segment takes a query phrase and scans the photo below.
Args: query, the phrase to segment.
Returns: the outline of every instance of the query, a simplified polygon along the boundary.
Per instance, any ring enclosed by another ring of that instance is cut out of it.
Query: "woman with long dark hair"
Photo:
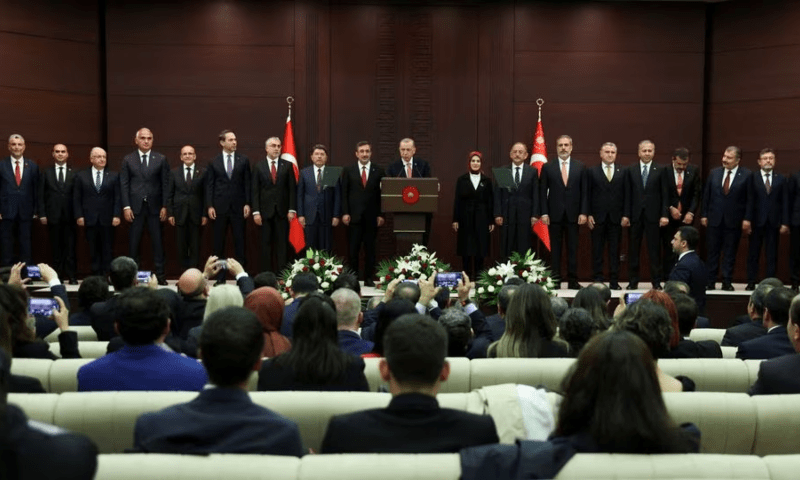
[[[476,150],[468,155],[467,172],[459,177],[456,181],[452,228],[457,234],[457,242],[456,253],[462,257],[463,271],[467,273],[470,278],[477,278],[476,274],[483,268],[483,262],[488,253],[490,234],[494,229],[493,216],[493,191],[492,182],[482,171],[482,154]]]
[[[487,353],[487,357],[569,357],[568,345],[564,341],[556,337],[556,322],[549,297],[544,289],[538,285],[526,283],[520,286],[511,298],[505,317],[506,328],[500,339],[489,346]]]
[[[364,372],[365,362],[360,358],[346,354],[339,348],[335,304],[327,297],[316,292],[308,295],[303,299],[293,324],[292,346],[290,350],[264,362],[259,374],[258,391],[291,390],[317,390],[368,391],[369,387]]]
[[[14,358],[42,358],[54,360],[58,358],[50,351],[48,343],[36,338],[34,327],[35,323],[34,318],[29,316],[28,307],[28,292],[19,286],[0,283],[0,347],[6,348]],[[61,331],[58,337],[60,348],[60,354],[62,358],[80,358],[77,336],[75,332],[69,330],[68,311],[60,298],[56,297],[60,307],[52,315],[53,320]]]
[[[605,331],[610,325],[610,321],[606,304],[603,300],[599,290],[593,287],[589,286],[580,289],[576,294],[571,305],[572,308],[581,308],[587,311],[594,320],[596,331]]]

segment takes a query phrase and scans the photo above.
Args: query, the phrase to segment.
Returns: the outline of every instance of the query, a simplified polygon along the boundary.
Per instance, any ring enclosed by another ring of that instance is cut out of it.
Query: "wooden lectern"
[[[394,232],[398,240],[414,243],[421,243],[425,229],[425,214],[437,212],[438,206],[439,183],[437,178],[391,178],[383,177],[381,185],[381,199],[383,212],[394,212]]]

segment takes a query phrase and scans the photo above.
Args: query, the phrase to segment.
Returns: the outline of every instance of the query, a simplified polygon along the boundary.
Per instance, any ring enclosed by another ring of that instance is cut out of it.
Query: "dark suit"
[[[501,249],[502,257],[506,258],[510,256],[513,251],[523,254],[532,248],[532,242],[533,238],[531,221],[538,209],[538,175],[537,170],[524,163],[521,165],[519,186],[509,189],[494,185],[494,217],[503,217],[503,224],[501,228]],[[516,165],[507,165],[502,168],[511,169],[513,179],[516,173]]]
[[[747,263],[747,283],[756,283],[760,278],[772,277],[776,276],[779,233],[781,226],[790,224],[789,198],[789,184],[784,176],[774,171],[770,173],[770,193],[767,193],[761,170],[752,173],[748,194],[748,202],[745,219],[751,222],[752,231],[749,240]],[[766,260],[766,271],[764,277],[758,275],[762,243],[764,247]]]
[[[789,180],[789,207],[791,235],[790,248],[790,280],[793,286],[800,284],[800,170],[792,175]]]
[[[671,242],[676,232],[682,225],[687,214],[691,213],[696,218],[701,205],[702,191],[702,180],[698,167],[688,164],[683,174],[683,185],[680,194],[678,193],[674,167],[670,166],[666,167],[665,177],[668,195],[668,207],[674,207],[680,211],[680,219],[674,219],[668,210],[669,224],[661,230],[663,257],[662,271],[666,273],[670,271],[677,260],[677,256],[672,252]]]
[[[419,394],[403,394],[393,397],[386,409],[373,409],[332,417],[321,446],[321,453],[454,453],[466,447],[499,442],[492,417],[439,407],[436,397]]]
[[[278,272],[284,268],[287,263],[289,222],[287,218],[289,211],[295,211],[297,202],[296,183],[293,164],[287,160],[277,159],[276,168],[276,179],[273,183],[270,168],[270,162],[267,158],[256,164],[253,168],[252,177],[252,208],[254,213],[259,212],[262,221],[261,232],[261,271],[269,271]],[[274,252],[277,263],[273,263],[272,252]]]
[[[706,289],[708,276],[708,272],[705,265],[695,251],[689,251],[676,263],[669,275],[668,280],[682,281],[690,287],[689,295],[696,301],[699,314],[703,315],[705,311],[706,297]]]
[[[788,337],[786,325],[779,325],[769,330],[766,334],[751,340],[742,342],[739,346],[736,355],[737,358],[746,359],[769,359],[796,352]]]
[[[24,262],[29,265],[32,261],[31,244],[31,228],[33,216],[37,213],[37,189],[39,178],[38,166],[30,159],[23,157],[20,164],[22,178],[19,187],[16,183],[15,169],[12,165],[11,157],[7,156],[0,160],[0,214],[3,218],[0,222],[0,242],[2,242],[0,264],[7,266],[17,262]],[[19,243],[19,256],[14,256],[14,230],[17,230],[17,236]]]
[[[332,219],[341,217],[341,180],[333,187],[320,187],[321,191],[317,191],[316,166],[312,165],[301,170],[297,187],[297,216],[305,218],[305,238],[307,247],[317,250],[325,250],[330,252],[332,248]],[[322,174],[323,178],[325,169],[323,166]]]
[[[681,339],[678,345],[674,348],[670,350],[663,358],[722,358],[722,352],[719,344],[712,340],[699,341],[697,342],[687,339]]]
[[[195,163],[191,183],[187,183],[185,164],[173,169],[169,176],[167,204],[168,216],[175,218],[178,260],[184,269],[200,266],[199,257],[200,235],[202,220],[207,217],[207,211],[204,207],[205,184],[206,178],[205,171]]]
[[[593,217],[595,225],[591,232],[593,267],[593,281],[603,281],[603,253],[606,243],[608,246],[609,279],[613,284],[619,281],[619,252],[622,229],[621,222],[623,212],[625,189],[625,171],[614,164],[612,181],[608,182],[604,163],[588,168],[585,175],[586,181],[586,194],[588,209],[587,214]]]
[[[164,275],[164,256],[162,240],[162,228],[159,215],[162,207],[166,208],[168,199],[169,167],[167,159],[160,153],[150,150],[147,154],[147,165],[143,163],[138,150],[123,157],[120,173],[120,192],[123,209],[130,208],[135,216],[129,231],[129,254],[141,267],[139,247],[146,224],[150,235],[156,275],[161,279]]]
[[[353,355],[358,356],[371,352],[374,347],[374,343],[370,341],[364,340],[360,337],[358,333],[350,330],[338,330],[338,343],[340,348],[345,352]]]
[[[563,183],[561,172],[561,159],[559,158],[543,165],[540,176],[540,214],[549,216],[549,234],[551,245],[551,266],[556,276],[561,278],[561,254],[564,238],[567,245],[567,280],[571,282],[577,281],[578,231],[578,216],[588,213],[588,198],[586,194],[586,182],[588,178],[583,163],[575,159],[569,160],[567,185]]]
[[[350,215],[350,222],[348,232],[348,250],[350,266],[357,275],[359,274],[359,254],[362,243],[364,247],[364,279],[372,279],[375,272],[375,256],[377,232],[377,218],[382,217],[380,184],[384,174],[383,169],[371,161],[366,186],[362,185],[361,174],[362,165],[359,163],[345,167],[342,176],[342,216]]]
[[[411,161],[412,165],[412,178],[430,178],[432,175],[429,163],[417,157],[412,157]],[[386,172],[386,177],[397,178],[409,178],[402,159],[398,159],[387,167]],[[432,214],[425,214],[425,232],[423,233],[422,244],[427,246],[430,237],[432,218]]]
[[[760,318],[728,328],[725,333],[721,342],[721,346],[739,346],[742,342],[759,337],[767,333],[767,331],[764,327]]]
[[[197,397],[188,403],[175,405],[156,412],[144,413],[137,419],[134,434],[134,449],[139,452],[176,454],[199,454],[222,453],[301,456],[304,452],[298,427],[295,423],[270,410],[252,402],[247,392],[237,388],[214,388],[201,391]]]
[[[668,198],[666,176],[666,169],[652,161],[648,164],[648,173],[646,186],[642,177],[642,162],[638,161],[633,165],[629,166],[626,171],[624,216],[629,218],[631,223],[629,233],[629,278],[632,283],[638,283],[639,279],[640,250],[643,237],[646,237],[647,248],[650,265],[651,282],[657,283],[662,280],[660,248],[661,244],[659,220],[668,216]]]
[[[800,393],[800,377],[797,373],[800,369],[800,355],[795,353],[782,356],[765,361],[760,363],[758,375],[756,382],[750,387],[749,395],[779,394],[795,394]]]
[[[707,219],[707,266],[709,274],[709,284],[715,282],[719,271],[721,254],[725,257],[722,266],[722,277],[724,283],[731,283],[738,248],[742,232],[742,222],[745,218],[747,206],[751,172],[740,165],[735,175],[732,175],[727,196],[723,191],[724,178],[727,174],[725,167],[719,167],[711,171],[702,198],[702,217]]]
[[[95,185],[96,176],[91,168],[78,172],[75,177],[73,204],[75,219],[83,218],[91,261],[91,270],[93,275],[108,274],[112,257],[114,235],[113,218],[121,215],[119,175],[112,172],[106,167],[101,174],[102,182],[99,192]]]
[[[463,269],[471,278],[476,278],[477,273],[483,269],[483,260],[488,254],[491,241],[489,227],[494,224],[493,216],[493,190],[491,180],[481,173],[477,189],[473,185],[470,174],[468,173],[460,176],[456,181],[453,214],[453,221],[458,223],[456,254],[462,257]]]
[[[246,263],[245,242],[245,220],[243,214],[244,205],[251,205],[251,173],[249,161],[247,157],[234,151],[233,156],[234,165],[230,179],[226,172],[226,166],[227,154],[219,154],[210,163],[206,171],[206,193],[205,197],[206,207],[214,207],[217,219],[213,221],[213,246],[214,254],[225,258],[225,240],[229,224],[231,226],[236,258],[244,267]]]
[[[75,226],[75,218],[73,212],[73,192],[75,172],[65,164],[63,168],[63,183],[58,182],[56,166],[52,166],[45,169],[40,176],[38,187],[38,214],[40,218],[46,218],[53,260],[52,266],[62,278],[72,279],[76,277]]]

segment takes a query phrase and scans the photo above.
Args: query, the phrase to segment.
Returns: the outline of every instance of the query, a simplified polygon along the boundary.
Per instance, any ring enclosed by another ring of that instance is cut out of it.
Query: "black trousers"
[[[71,279],[76,277],[76,253],[75,249],[76,241],[76,236],[75,225],[71,222],[65,221],[57,223],[48,222],[47,228],[50,241],[52,257],[52,266],[62,279]]]
[[[158,213],[150,213],[147,202],[144,202],[140,213],[135,215],[129,231],[129,254],[137,263],[141,269],[144,269],[140,261],[140,245],[143,234],[146,227],[150,236],[152,248],[155,272],[158,277],[164,276],[164,255],[162,239],[162,227]]]
[[[364,272],[363,279],[373,279],[375,272],[376,250],[377,226],[377,219],[362,219],[362,221],[357,223],[350,223],[348,234],[349,263],[354,272],[359,276],[359,256],[362,245],[364,249]]]
[[[637,284],[640,280],[640,254],[642,239],[645,236],[650,267],[651,282],[656,283],[662,281],[661,268],[661,260],[660,249],[661,243],[659,226],[658,222],[632,221],[629,231],[629,281]]]
[[[232,234],[234,243],[235,258],[246,270],[245,237],[245,221],[242,211],[236,211],[235,210],[227,213],[217,213],[217,218],[213,222],[213,248],[214,254],[221,258],[225,258],[226,254],[225,246],[227,233],[229,225]]]
[[[0,262],[4,266],[9,266],[17,262],[23,262],[29,265],[32,261],[31,246],[31,231],[32,219],[23,220],[18,217],[13,219],[3,219],[0,222],[0,240],[2,243],[2,258]],[[19,256],[14,256],[14,241],[15,231],[19,244]]]
[[[569,281],[577,281],[577,259],[578,237],[578,223],[568,222],[565,217],[562,221],[555,222],[551,221],[549,227],[549,231],[551,246],[551,266],[556,276],[560,279],[564,278],[561,274],[561,266],[562,248],[565,241],[567,248],[567,275],[566,279]]]
[[[800,226],[791,226],[790,255],[790,280],[792,284],[800,284]]]
[[[748,283],[755,283],[764,278],[771,277],[775,277],[777,265],[777,256],[779,241],[779,233],[780,227],[771,227],[768,226],[759,228],[754,227],[750,235],[747,260],[747,279]],[[763,277],[758,277],[759,263],[762,247],[764,247],[766,263],[765,274]]]
[[[610,282],[618,282],[619,278],[619,256],[622,228],[619,222],[606,221],[601,223],[596,223],[594,228],[591,232],[592,246],[593,270],[593,281],[603,282],[603,254],[607,244],[608,250],[608,265]]]
[[[261,270],[277,273],[286,266],[287,260],[288,228],[288,219],[275,216],[267,218],[262,215],[261,238],[261,249],[260,256]]]
[[[85,231],[87,242],[89,246],[89,252],[91,260],[91,269],[92,275],[107,275],[110,270],[110,265],[112,258],[112,254],[114,238],[114,227],[110,225],[107,226],[99,225],[93,226],[86,226]]]
[[[307,223],[304,229],[306,244],[308,248],[312,248],[316,250],[324,250],[330,252],[332,245],[332,228],[330,224],[325,225],[318,217],[314,223],[310,225]]]
[[[718,227],[713,227],[709,226],[706,231],[707,237],[707,249],[708,253],[707,264],[707,268],[709,275],[709,283],[716,281],[720,268],[720,255],[723,257],[721,266],[722,270],[722,280],[726,283],[731,283],[732,279],[736,256],[742,232],[741,227],[727,228],[722,226]]]
[[[530,223],[504,223],[501,229],[501,247],[503,258],[508,258],[514,251],[524,255],[532,246],[532,229]]]
[[[176,225],[176,234],[177,256],[178,261],[184,270],[190,268],[200,268],[199,257],[200,232],[201,226],[187,220],[183,225]]]

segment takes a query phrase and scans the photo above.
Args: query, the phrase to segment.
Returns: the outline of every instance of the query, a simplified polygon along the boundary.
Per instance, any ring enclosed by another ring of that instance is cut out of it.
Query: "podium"
[[[425,229],[426,214],[431,214],[437,211],[438,206],[439,183],[437,178],[391,178],[383,177],[381,185],[381,204],[383,212],[394,212],[394,232],[398,241],[404,241],[412,243],[421,243]]]

